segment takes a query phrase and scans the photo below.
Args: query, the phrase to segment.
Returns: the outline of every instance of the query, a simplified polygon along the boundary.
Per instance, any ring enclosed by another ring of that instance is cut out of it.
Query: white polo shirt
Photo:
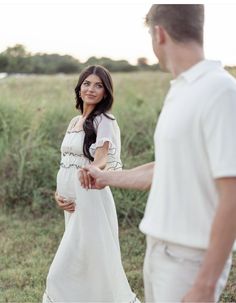
[[[142,232],[157,238],[192,247],[204,249],[208,247],[211,227],[218,203],[218,195],[214,178],[236,176],[236,80],[227,72],[223,68],[220,62],[203,60],[171,81],[171,87],[166,97],[164,105],[158,121],[154,136],[155,146],[155,158],[156,164],[154,170],[153,182],[147,204],[144,217],[140,224],[140,228]]]

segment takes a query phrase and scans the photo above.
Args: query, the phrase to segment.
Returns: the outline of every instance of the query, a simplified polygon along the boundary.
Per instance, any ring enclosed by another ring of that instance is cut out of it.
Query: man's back
[[[236,174],[236,143],[233,132],[236,127],[236,82],[221,66],[219,62],[203,60],[182,74],[175,80],[171,82],[171,87],[164,104],[155,133],[155,158],[156,164],[151,191],[143,220],[140,225],[140,229],[145,233],[160,239],[187,246],[205,249],[208,247],[211,227],[218,203],[218,196],[214,179],[217,178]]]

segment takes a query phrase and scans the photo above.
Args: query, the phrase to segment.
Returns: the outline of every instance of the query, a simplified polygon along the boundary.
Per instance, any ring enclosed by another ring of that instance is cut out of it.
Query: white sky
[[[84,2],[77,0],[33,0],[29,1],[17,0],[0,0],[0,52],[17,43],[23,44],[31,53],[41,52],[65,54],[69,54],[77,58],[82,62],[93,56],[99,57],[104,56],[114,59],[125,59],[135,64],[138,57],[147,57],[150,63],[154,63],[157,61],[152,52],[151,41],[148,30],[144,25],[144,18],[151,5],[151,1],[120,1],[118,4],[115,0],[104,3],[97,3],[93,1],[88,1]],[[236,65],[236,3],[227,0],[224,4],[219,2],[213,4],[209,2],[205,5],[205,53],[208,58],[221,60],[226,65]]]

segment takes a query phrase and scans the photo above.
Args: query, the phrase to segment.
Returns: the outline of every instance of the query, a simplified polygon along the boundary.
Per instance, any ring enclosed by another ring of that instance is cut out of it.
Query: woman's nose
[[[91,85],[88,87],[88,91],[94,91],[94,87],[95,86]]]

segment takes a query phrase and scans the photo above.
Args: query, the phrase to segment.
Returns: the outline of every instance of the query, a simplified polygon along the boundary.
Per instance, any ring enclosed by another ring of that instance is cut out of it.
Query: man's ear
[[[154,28],[154,34],[156,38],[156,40],[158,43],[159,44],[163,44],[165,42],[166,38],[166,33],[163,27],[158,25],[157,24]]]

